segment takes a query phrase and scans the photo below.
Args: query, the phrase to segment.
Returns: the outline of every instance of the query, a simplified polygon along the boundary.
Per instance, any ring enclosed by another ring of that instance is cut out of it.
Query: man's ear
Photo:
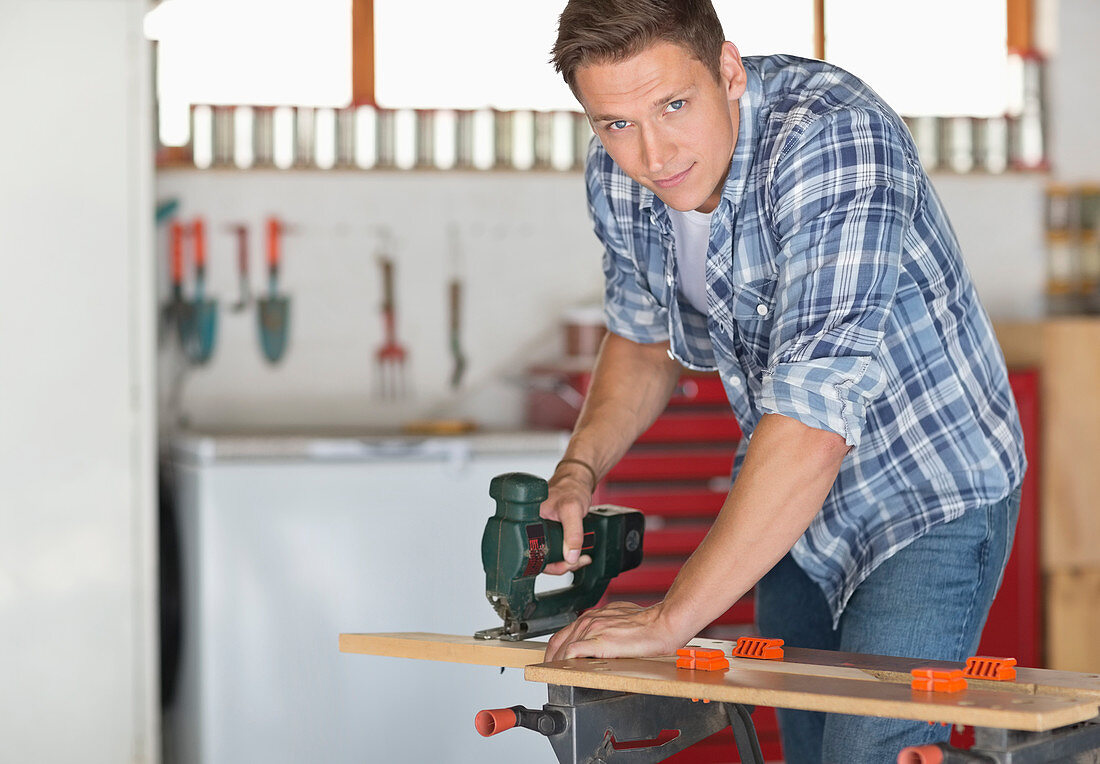
[[[722,45],[720,57],[720,72],[724,83],[727,87],[727,98],[731,101],[739,99],[745,92],[747,85],[747,76],[738,50],[734,43],[725,40]]]

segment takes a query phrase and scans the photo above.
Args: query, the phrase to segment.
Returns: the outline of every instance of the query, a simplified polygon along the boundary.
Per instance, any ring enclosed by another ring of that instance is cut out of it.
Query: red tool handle
[[[238,253],[238,269],[241,274],[247,274],[248,270],[248,246],[247,242],[248,236],[248,227],[241,224],[231,226],[231,230],[234,231],[237,237]]]
[[[184,234],[185,233],[183,224],[177,221],[173,221],[170,225],[169,229],[170,237],[170,272],[171,282],[174,287],[178,287],[182,284],[183,274],[183,256]]]
[[[899,754],[897,760],[898,764],[941,764],[944,760],[944,750],[937,745],[931,744],[928,745],[904,748]]]
[[[487,737],[498,734],[517,725],[517,716],[515,708],[502,708],[500,709],[487,709],[478,712],[475,717],[475,728],[480,735]]]
[[[195,219],[192,224],[191,232],[194,239],[195,262],[196,270],[200,275],[205,271],[206,254],[205,223],[201,217]]]
[[[273,216],[268,219],[267,224],[267,258],[269,271],[273,273],[277,271],[280,258],[280,239],[285,227],[279,218]]]
[[[383,299],[382,308],[384,312],[392,313],[394,309],[394,266],[392,260],[384,257],[380,259],[382,275]]]

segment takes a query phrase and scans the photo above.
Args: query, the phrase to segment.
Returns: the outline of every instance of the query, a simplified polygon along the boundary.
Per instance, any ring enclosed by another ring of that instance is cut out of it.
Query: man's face
[[[718,205],[739,131],[738,100],[745,90],[746,76],[737,50],[729,41],[723,45],[718,82],[707,68],[680,45],[660,41],[630,59],[613,63],[591,64],[578,69],[575,79],[577,94],[595,132],[614,161],[627,175],[652,191],[672,209],[712,212]]]

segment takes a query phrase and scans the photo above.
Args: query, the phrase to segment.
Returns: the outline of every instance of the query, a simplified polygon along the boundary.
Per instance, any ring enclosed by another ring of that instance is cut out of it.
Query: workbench
[[[339,644],[341,652],[507,667],[523,668],[526,680],[548,684],[551,702],[544,708],[563,710],[570,723],[548,735],[561,762],[660,761],[678,748],[674,741],[642,749],[614,750],[607,744],[618,728],[620,741],[656,740],[664,730],[690,728],[694,716],[711,719],[707,724],[736,722],[735,708],[765,706],[918,720],[975,727],[975,749],[985,757],[958,760],[1013,763],[1074,760],[1075,751],[1100,751],[1100,675],[1018,667],[1014,681],[969,680],[965,690],[947,693],[911,689],[913,668],[962,669],[958,663],[787,648],[781,661],[728,657],[729,670],[705,671],[677,668],[675,656],[609,659],[582,658],[543,663],[544,642],[483,640],[464,636],[418,633],[385,634],[341,634]],[[729,657],[734,643],[696,638],[689,647],[721,650]],[[625,732],[627,719],[646,716],[653,729]],[[580,733],[596,736],[599,752],[576,745]],[[491,742],[486,743],[486,759],[492,759]],[[695,731],[709,734],[722,727]]]

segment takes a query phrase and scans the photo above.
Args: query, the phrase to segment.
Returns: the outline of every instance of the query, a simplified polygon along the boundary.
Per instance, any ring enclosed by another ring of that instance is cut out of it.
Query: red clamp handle
[[[479,711],[475,717],[475,728],[480,735],[488,737],[515,727],[517,723],[517,715],[514,708],[502,708],[500,709],[488,709]]]

